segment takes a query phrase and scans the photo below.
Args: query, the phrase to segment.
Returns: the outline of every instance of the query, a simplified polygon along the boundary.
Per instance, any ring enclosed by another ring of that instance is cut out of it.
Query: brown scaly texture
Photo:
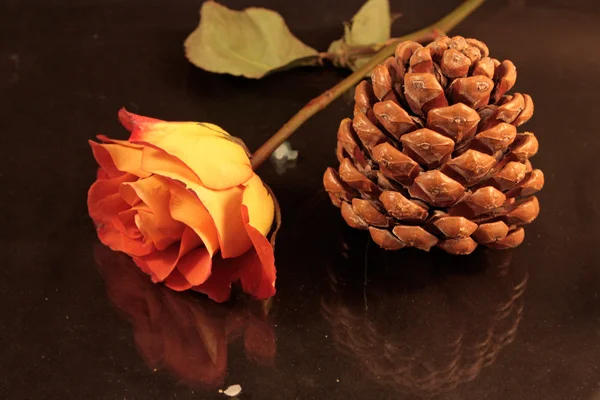
[[[543,171],[533,168],[529,160],[538,150],[538,141],[532,132],[517,132],[517,128],[531,118],[534,107],[530,95],[517,93],[506,94],[516,82],[516,68],[510,60],[501,61],[489,57],[488,46],[477,40],[457,36],[439,38],[425,47],[415,42],[408,41],[399,44],[394,55],[373,70],[370,81],[364,80],[356,87],[354,117],[342,120],[338,132],[337,157],[340,163],[338,171],[329,167],[323,176],[324,185],[334,205],[340,207],[343,218],[353,228],[369,230],[372,238],[380,247],[391,250],[412,246],[426,251],[436,246],[452,254],[470,254],[479,244],[496,249],[517,247],[525,239],[523,226],[533,221],[539,213],[538,199],[532,195],[542,188],[544,181]]]

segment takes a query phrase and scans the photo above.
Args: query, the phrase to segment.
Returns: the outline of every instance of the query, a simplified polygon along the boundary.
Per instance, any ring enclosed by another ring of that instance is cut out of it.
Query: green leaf
[[[242,11],[234,11],[213,1],[207,1],[202,6],[200,12],[200,24],[188,37],[184,43],[186,56],[194,65],[211,72],[224,73],[251,78],[260,78],[272,72],[303,65],[319,65],[319,53],[296,38],[289,30],[282,16],[276,12],[262,8],[249,8]]]
[[[346,50],[350,47],[362,46],[380,44],[390,39],[391,33],[392,16],[390,12],[389,0],[368,0],[354,16],[350,22],[344,24],[344,37],[331,43],[328,52],[333,53]],[[359,68],[369,60],[364,56],[363,58],[352,59],[348,60],[347,65],[354,70]]]
[[[390,38],[391,32],[391,17],[389,0],[368,0],[351,20],[350,29],[346,28],[344,38],[347,45],[351,46],[377,44],[384,42]]]
[[[347,49],[347,47],[343,38],[334,41],[330,44],[328,48],[327,53],[336,54],[343,54]],[[340,58],[336,58],[332,60],[334,65],[337,67],[345,67],[345,66]]]

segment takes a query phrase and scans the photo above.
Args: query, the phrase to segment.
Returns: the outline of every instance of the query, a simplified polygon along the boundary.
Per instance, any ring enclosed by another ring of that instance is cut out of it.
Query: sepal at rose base
[[[253,171],[246,150],[231,136],[217,125],[194,122],[167,122],[130,113],[123,109],[119,113],[120,122],[131,132],[129,140],[114,140],[102,135],[97,136],[101,143],[90,141],[94,156],[100,167],[96,179],[88,194],[88,211],[95,223],[100,241],[112,249],[130,255],[138,267],[150,276],[154,282],[162,282],[171,289],[179,291],[190,289],[207,294],[213,300],[221,302],[229,298],[232,283],[239,280],[245,292],[259,299],[265,299],[274,295],[276,274],[273,248],[267,237],[272,228],[275,212],[275,201],[258,176]]]

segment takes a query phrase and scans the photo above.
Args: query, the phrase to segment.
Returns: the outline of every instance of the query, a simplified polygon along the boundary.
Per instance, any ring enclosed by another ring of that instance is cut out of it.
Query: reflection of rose
[[[188,294],[176,293],[163,286],[152,284],[125,255],[113,253],[104,247],[98,246],[95,252],[97,262],[105,279],[109,298],[117,307],[129,317],[133,325],[135,341],[139,351],[151,368],[165,367],[190,385],[200,384],[205,387],[214,388],[222,384],[227,371],[227,352],[228,342],[242,336],[248,358],[265,365],[270,365],[274,358],[276,349],[274,331],[264,315],[265,311],[262,301],[255,304],[237,304],[231,309]],[[259,306],[257,310],[251,311],[252,306]]]
[[[119,113],[120,122],[132,133],[128,141],[110,139],[104,136],[97,137],[104,143],[89,142],[100,167],[97,180],[88,191],[88,206],[90,215],[96,224],[100,240],[111,249],[127,253],[143,271],[151,276],[154,282],[164,282],[168,287],[177,290],[193,289],[207,294],[216,301],[223,301],[227,299],[231,282],[239,278],[245,291],[261,299],[274,295],[275,271],[273,249],[265,236],[270,230],[274,215],[274,202],[258,176],[253,172],[246,151],[235,139],[220,128],[212,124],[188,122],[167,122],[132,114],[123,109]],[[236,268],[231,268],[231,263],[223,265],[218,261],[243,257],[243,261],[235,261]]]
[[[323,300],[323,313],[331,324],[336,345],[342,351],[359,360],[370,378],[383,384],[389,385],[402,392],[431,397],[451,390],[463,383],[474,380],[484,367],[494,362],[500,350],[514,339],[523,311],[523,296],[528,273],[510,268],[510,253],[477,253],[465,259],[438,253],[423,256],[415,253],[406,253],[400,257],[383,253],[371,248],[370,252],[379,253],[371,257],[367,267],[367,283],[365,288],[364,255],[357,254],[357,265],[353,265],[353,254],[343,261],[343,268],[331,268],[331,296]]]

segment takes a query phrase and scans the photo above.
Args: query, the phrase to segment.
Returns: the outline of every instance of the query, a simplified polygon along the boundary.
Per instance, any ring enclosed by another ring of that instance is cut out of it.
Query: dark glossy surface
[[[336,162],[333,151],[338,120],[351,113],[350,96],[340,99],[305,125],[291,141],[301,154],[297,167],[279,176],[268,163],[258,171],[277,193],[285,216],[277,247],[278,295],[266,305],[238,296],[227,305],[217,305],[195,294],[176,294],[147,281],[123,255],[114,254],[99,245],[85,206],[86,191],[95,177],[95,165],[86,141],[100,131],[114,137],[127,137],[115,118],[118,107],[169,120],[214,121],[255,148],[308,100],[340,80],[344,74],[331,68],[280,73],[259,81],[209,74],[189,66],[183,56],[182,41],[196,25],[200,1],[68,0],[27,1],[3,0],[0,6],[0,131],[2,135],[0,166],[1,253],[0,286],[0,399],[220,399],[219,390],[238,383],[244,389],[239,399],[404,399],[436,397],[442,399],[570,399],[595,400],[600,398],[600,188],[598,117],[600,9],[597,2],[541,1],[490,1],[455,32],[484,40],[497,58],[511,58],[520,70],[516,89],[534,96],[536,115],[525,127],[538,135],[542,149],[532,162],[546,173],[546,186],[540,195],[541,215],[526,231],[525,244],[511,252],[480,252],[461,258],[407,251],[386,254],[368,242],[365,233],[349,231],[321,188],[322,171]],[[232,8],[261,5],[279,10],[299,37],[320,50],[342,33],[340,24],[359,8],[360,1],[322,0],[304,8],[284,0],[225,1]],[[394,10],[405,13],[394,29],[397,34],[425,25],[450,10],[458,1],[392,2]]]

